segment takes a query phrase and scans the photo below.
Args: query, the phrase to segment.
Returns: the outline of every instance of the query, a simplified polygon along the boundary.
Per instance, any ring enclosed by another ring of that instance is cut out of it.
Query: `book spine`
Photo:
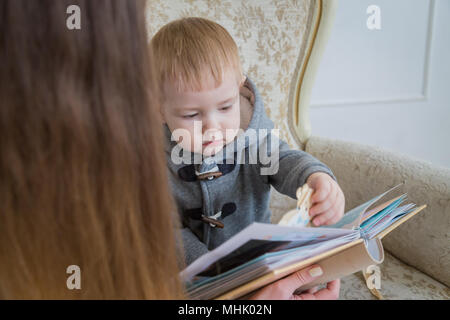
[[[316,262],[316,264],[320,265],[323,271],[323,275],[312,282],[297,289],[297,292],[306,290],[318,285],[337,279],[344,277],[359,271],[364,270],[369,266],[381,263],[384,259],[384,253],[381,241],[377,238],[370,240],[370,249],[369,246],[369,242],[365,241],[358,244],[331,256],[325,258]]]

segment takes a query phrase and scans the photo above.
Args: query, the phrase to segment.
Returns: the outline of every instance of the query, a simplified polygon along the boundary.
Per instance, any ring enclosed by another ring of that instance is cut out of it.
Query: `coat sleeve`
[[[269,140],[274,139],[274,145],[278,145],[278,152],[272,152],[270,165],[263,165],[260,169],[261,170],[260,174],[266,175],[266,182],[270,183],[278,192],[289,196],[295,199],[296,197],[296,190],[304,184],[312,173],[319,172],[323,172],[328,174],[335,180],[337,179],[332,172],[327,166],[311,155],[301,150],[294,150],[289,147],[287,143],[271,134]],[[268,168],[269,166],[273,168],[264,172],[264,168]]]

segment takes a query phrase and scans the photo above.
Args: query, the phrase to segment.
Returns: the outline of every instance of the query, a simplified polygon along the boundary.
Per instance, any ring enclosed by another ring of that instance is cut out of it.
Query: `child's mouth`
[[[221,140],[215,140],[211,141],[208,141],[203,143],[202,146],[204,147],[213,145],[217,145],[217,144],[221,143]]]

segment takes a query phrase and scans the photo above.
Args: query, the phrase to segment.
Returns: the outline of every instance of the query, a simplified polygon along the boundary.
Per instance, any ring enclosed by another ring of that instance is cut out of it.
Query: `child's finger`
[[[337,205],[336,200],[337,202],[337,195],[336,197],[335,195],[333,200],[333,195],[329,197],[329,201],[331,204],[331,206],[327,208],[327,210],[320,212],[321,213],[315,215],[313,221],[312,221],[315,226],[317,226],[325,224],[325,222],[329,220],[335,215],[337,211],[336,210]]]
[[[337,198],[337,192],[333,192],[332,194],[328,195],[326,199],[323,201],[317,203],[312,206],[309,211],[310,216],[313,217],[329,210],[334,204]]]
[[[316,185],[311,187],[315,189],[315,190],[311,197],[311,201],[313,204],[319,202],[321,202],[326,199],[331,190],[331,185],[328,179],[318,179]]]
[[[323,223],[325,225],[332,225],[340,221],[343,216],[345,206],[345,202],[344,200],[340,200],[338,204],[336,204],[337,209],[336,210],[335,214],[328,220]]]

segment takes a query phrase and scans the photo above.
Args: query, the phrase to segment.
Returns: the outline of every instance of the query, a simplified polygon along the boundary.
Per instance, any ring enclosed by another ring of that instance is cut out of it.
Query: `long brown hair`
[[[161,142],[162,138],[158,109],[159,98],[151,65],[144,22],[144,1],[120,1],[88,0],[52,1],[7,0],[0,2],[0,270],[0,298],[77,298],[88,299],[92,298],[161,299],[182,297],[182,287],[177,277],[179,269],[176,258],[173,224]],[[77,4],[81,10],[81,30],[66,28],[67,6]],[[69,265],[78,265],[81,271],[81,289],[69,290],[66,284],[68,276],[66,270]]]

